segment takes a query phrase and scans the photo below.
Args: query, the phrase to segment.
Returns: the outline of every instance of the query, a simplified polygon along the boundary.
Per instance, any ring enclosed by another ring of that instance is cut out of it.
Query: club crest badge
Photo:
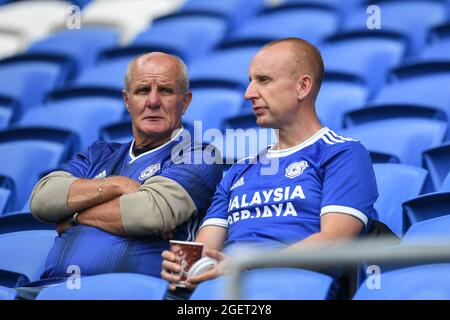
[[[139,177],[139,180],[144,181],[156,174],[159,170],[160,172],[160,165],[159,163],[157,164],[151,165],[142,171]]]
[[[285,170],[286,171],[285,176],[292,179],[293,178],[297,177],[302,174],[307,167],[308,167],[308,163],[306,161],[303,161],[299,162],[295,162],[289,165]]]

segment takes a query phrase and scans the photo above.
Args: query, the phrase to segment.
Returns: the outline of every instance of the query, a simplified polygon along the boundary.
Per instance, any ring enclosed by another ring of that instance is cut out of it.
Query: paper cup
[[[182,241],[170,240],[170,251],[175,254],[176,258],[176,262],[181,266],[180,274],[181,278],[179,283],[175,284],[178,287],[186,287],[185,282],[187,278],[188,273],[192,265],[200,259],[201,259],[204,245],[203,243]]]

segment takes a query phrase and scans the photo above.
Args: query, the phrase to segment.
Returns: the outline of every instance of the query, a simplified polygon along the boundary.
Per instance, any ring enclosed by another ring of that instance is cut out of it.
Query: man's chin
[[[266,128],[271,128],[272,126],[272,124],[268,120],[263,117],[257,117],[256,122],[259,127]]]
[[[165,136],[165,135],[169,134],[169,130],[170,131],[168,127],[162,124],[145,124],[147,125],[140,127],[140,132],[146,135],[146,136],[153,137]]]

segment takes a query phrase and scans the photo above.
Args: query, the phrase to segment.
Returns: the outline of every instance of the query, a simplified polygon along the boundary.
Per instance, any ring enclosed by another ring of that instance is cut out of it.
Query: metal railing
[[[241,299],[241,281],[242,273],[248,269],[286,267],[299,268],[308,268],[327,267],[339,265],[345,266],[358,264],[362,262],[373,264],[384,264],[409,263],[414,264],[450,262],[450,240],[444,244],[440,238],[437,246],[428,245],[433,242],[427,241],[427,246],[417,245],[407,245],[401,246],[393,244],[392,239],[378,239],[376,240],[360,240],[340,244],[332,243],[323,243],[320,245],[295,251],[276,251],[252,253],[247,251],[233,256],[230,259],[228,268],[227,295],[227,299],[236,300]]]

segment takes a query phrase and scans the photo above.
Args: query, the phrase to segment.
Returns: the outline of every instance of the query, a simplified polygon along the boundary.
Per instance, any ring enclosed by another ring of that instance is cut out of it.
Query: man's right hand
[[[176,258],[175,254],[171,252],[166,250],[167,251],[163,251],[162,255],[163,259],[161,276],[170,283],[169,288],[169,290],[173,291],[177,289],[176,288],[175,284],[179,282],[181,277],[179,274],[181,266],[176,262]]]

